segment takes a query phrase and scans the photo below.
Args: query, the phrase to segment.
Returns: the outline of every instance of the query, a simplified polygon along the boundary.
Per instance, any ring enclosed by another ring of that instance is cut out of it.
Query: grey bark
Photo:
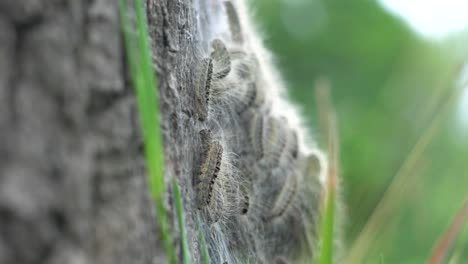
[[[147,191],[142,146],[133,91],[128,80],[122,45],[116,0],[0,0],[0,253],[0,263],[165,263],[154,215],[154,210]],[[192,1],[151,0],[147,4],[155,60],[160,83],[162,120],[166,150],[166,176],[176,176],[179,180],[185,200],[192,196],[190,171],[181,170],[176,161],[187,157],[190,147],[182,143],[184,137],[194,132],[190,117],[193,104],[189,67],[194,55],[193,36],[197,36]],[[193,223],[188,216],[187,227],[190,241],[194,239]],[[173,229],[176,245],[178,245],[177,230]],[[171,213],[172,203],[168,200],[167,207]],[[170,223],[175,223],[171,214]]]

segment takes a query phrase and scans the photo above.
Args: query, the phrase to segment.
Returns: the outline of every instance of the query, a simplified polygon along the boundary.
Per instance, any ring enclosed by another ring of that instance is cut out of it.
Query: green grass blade
[[[189,264],[191,263],[190,256],[187,239],[185,227],[185,223],[182,204],[182,201],[179,188],[178,185],[177,179],[173,177],[173,183],[172,181],[173,188],[174,200],[179,229],[180,232],[182,245],[183,261],[184,264]]]
[[[454,101],[459,95],[460,89],[454,87],[442,91],[442,93],[437,95],[435,108],[431,110],[431,114],[425,129],[424,129],[388,186],[374,210],[369,217],[366,223],[348,251],[345,258],[347,263],[362,263],[377,235],[392,217],[395,213],[396,208],[402,204],[406,196],[412,190],[411,186],[415,186],[418,182],[417,173],[413,173],[421,160],[430,144],[440,128],[445,117],[448,113],[452,106]]]
[[[331,264],[333,261],[333,245],[334,223],[335,201],[335,191],[332,189],[328,191],[325,203],[324,212],[322,216],[321,238],[320,257],[319,264]]]
[[[322,130],[326,135],[329,165],[328,167],[324,201],[322,212],[322,215],[320,231],[320,241],[319,264],[332,264],[333,262],[334,233],[336,204],[336,190],[338,182],[338,159],[339,154],[338,141],[338,131],[335,114],[331,106],[329,96],[329,86],[324,82],[319,82],[316,87],[316,94],[319,116],[321,121]]]
[[[176,263],[175,252],[169,230],[169,226],[163,200],[165,191],[164,178],[162,137],[161,137],[157,91],[157,82],[153,71],[150,47],[148,41],[148,34],[146,18],[141,0],[135,1],[137,40],[133,39],[131,33],[132,24],[129,18],[126,1],[124,0],[119,0],[119,7],[121,23],[124,39],[125,48],[127,53],[127,59],[130,70],[131,77],[137,98],[137,104],[144,141],[149,190],[152,199],[156,208],[156,217],[159,225],[164,248],[168,258],[169,263]]]
[[[140,69],[144,79],[144,87],[141,89],[138,88],[137,94],[140,113],[144,129],[145,139],[145,147],[147,146],[149,157],[148,168],[152,175],[162,176],[160,177],[151,177],[150,186],[152,193],[158,196],[164,193],[163,163],[162,150],[162,143],[160,127],[158,97],[156,93],[157,86],[152,64],[147,28],[146,23],[146,18],[141,0],[136,0],[136,19],[138,42],[139,56],[141,65]]]
[[[202,263],[205,264],[210,264],[210,260],[208,250],[206,243],[205,237],[203,233],[201,228],[200,221],[198,214],[197,215],[196,222],[197,226],[199,243],[200,243],[200,250],[202,254]]]

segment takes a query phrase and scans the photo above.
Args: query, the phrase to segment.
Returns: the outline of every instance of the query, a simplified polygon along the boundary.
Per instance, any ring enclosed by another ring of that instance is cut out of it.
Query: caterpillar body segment
[[[231,1],[229,1],[224,2],[224,3],[228,19],[229,28],[230,30],[232,39],[234,43],[238,43],[239,44],[243,43],[244,40],[239,17],[236,10],[234,6]]]
[[[270,116],[265,123],[265,128],[263,132],[263,136],[264,156],[263,162],[268,168],[273,168],[279,165],[280,159],[284,150],[286,145],[287,135],[286,122],[282,122],[278,119]]]
[[[239,210],[238,210],[241,215],[245,215],[249,212],[250,206],[250,196],[251,190],[252,192],[251,185],[252,183],[250,178],[247,178],[244,184],[239,185],[238,196],[238,206]]]
[[[296,166],[298,161],[300,157],[299,156],[300,151],[299,148],[299,143],[298,139],[297,132],[293,130],[288,130],[285,147],[281,157],[281,161],[285,164],[289,164],[291,166]]]
[[[196,81],[195,86],[196,84],[195,91],[195,108],[196,114],[199,120],[203,121],[207,118],[208,114],[211,94],[211,84],[213,76],[213,64],[212,59],[206,58],[201,62],[200,69],[197,74]]]
[[[259,68],[258,61],[253,55],[250,60],[246,60],[243,64],[239,64],[238,71],[238,78],[246,82],[243,87],[242,102],[241,108],[238,112],[241,114],[249,109],[256,111],[268,112],[267,106],[265,106],[265,92],[262,86],[261,80],[258,76],[258,72]],[[246,73],[249,69],[250,70],[255,73]]]
[[[275,264],[290,264],[290,262],[286,260],[287,259],[281,256],[280,257],[276,257],[275,262]]]
[[[249,134],[250,144],[251,142],[257,160],[259,160],[263,158],[264,150],[263,140],[264,122],[264,116],[260,114],[254,112],[251,117],[250,121]]]
[[[222,79],[226,77],[229,73],[231,70],[231,59],[228,51],[224,43],[220,39],[216,39],[211,42],[211,45],[213,50],[210,55],[211,58],[213,62],[214,74],[214,79]]]
[[[323,158],[318,155],[320,154],[314,153],[310,153],[306,158],[305,175],[307,180],[319,179],[323,171],[324,173],[325,168]]]
[[[288,176],[284,185],[276,199],[272,208],[267,217],[267,220],[272,220],[278,217],[283,216],[288,209],[292,207],[298,191],[298,178],[296,174],[293,173]]]
[[[308,202],[310,206],[304,206],[304,212],[311,220],[317,217],[318,213],[318,210],[313,210],[318,207],[323,193],[323,187],[324,183],[322,178],[324,177],[327,170],[328,165],[323,155],[320,151],[316,151],[308,154],[304,159],[303,172],[302,171],[304,185],[301,192],[301,199]]]

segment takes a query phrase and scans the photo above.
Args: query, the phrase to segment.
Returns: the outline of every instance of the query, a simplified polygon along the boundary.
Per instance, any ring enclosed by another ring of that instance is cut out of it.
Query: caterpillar
[[[208,114],[208,107],[210,99],[211,83],[213,71],[213,64],[211,59],[207,58],[202,61],[198,75],[202,75],[206,77],[202,78],[198,78],[195,87],[195,109],[199,120],[202,121],[206,119]]]
[[[288,176],[284,185],[274,204],[272,209],[267,217],[268,220],[271,220],[277,217],[281,217],[285,212],[292,204],[297,192],[298,186],[298,176],[293,173]]]
[[[197,196],[196,200],[197,208],[200,209],[210,204],[213,193],[213,189],[220,172],[223,155],[223,148],[219,142],[211,140],[210,132],[206,130],[202,130],[200,133],[202,140],[203,151],[202,152],[202,162],[200,167],[198,176],[196,182],[196,188]]]

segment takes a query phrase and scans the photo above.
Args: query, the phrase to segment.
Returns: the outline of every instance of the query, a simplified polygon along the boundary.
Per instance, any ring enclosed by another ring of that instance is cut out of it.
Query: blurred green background
[[[351,247],[388,186],[415,144],[424,132],[433,115],[431,111],[440,99],[439,95],[453,88],[468,48],[468,32],[458,34],[444,40],[428,41],[419,36],[398,18],[391,14],[375,1],[255,0],[250,3],[254,10],[254,15],[264,36],[266,46],[271,49],[286,82],[291,99],[300,105],[315,137],[319,140],[324,136],[319,134],[314,95],[314,84],[318,78],[323,77],[329,80],[334,104],[339,119],[341,154],[342,199],[344,203],[345,222],[343,226],[346,239],[345,248]],[[392,203],[395,208],[378,224],[382,227],[374,232],[363,263],[403,263],[425,263],[434,244],[447,227],[468,193],[468,125],[460,123],[460,99],[450,103],[450,107],[430,144],[404,184],[407,191],[402,191]],[[468,263],[468,229],[466,224],[452,252],[452,263]]]

